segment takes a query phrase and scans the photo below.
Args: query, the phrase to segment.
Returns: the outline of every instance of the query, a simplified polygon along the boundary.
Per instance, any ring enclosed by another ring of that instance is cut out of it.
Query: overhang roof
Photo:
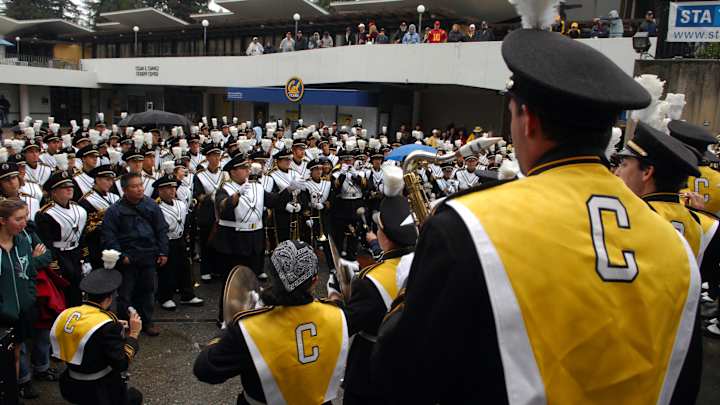
[[[68,35],[92,33],[92,29],[84,27],[66,20],[60,19],[46,19],[24,20],[18,20],[5,16],[0,15],[0,35],[16,35],[21,36],[29,34],[41,34]]]
[[[137,26],[144,31],[152,29],[173,28],[183,27],[189,25],[185,21],[156,9],[150,7],[146,8],[101,13],[99,16],[114,23],[118,23],[130,28]]]
[[[217,0],[216,4],[228,10],[229,12],[197,14],[191,15],[192,18],[198,21],[205,19],[212,23],[222,24],[227,23],[234,23],[252,21],[268,21],[287,20],[292,21],[292,16],[296,13],[300,14],[302,19],[309,19],[331,15],[328,11],[308,0]]]
[[[423,18],[428,19],[434,14],[455,18],[494,22],[499,22],[518,17],[512,5],[506,0],[486,0],[478,1],[456,0],[359,0],[357,1],[336,1],[330,4],[331,9],[339,14],[369,14],[392,13],[400,14],[405,13],[417,14],[417,6],[421,3],[427,8]]]

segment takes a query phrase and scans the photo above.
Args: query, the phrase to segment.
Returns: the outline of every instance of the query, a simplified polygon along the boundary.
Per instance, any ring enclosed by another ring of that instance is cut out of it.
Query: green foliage
[[[20,20],[52,18],[64,18],[70,20],[77,21],[79,14],[77,6],[70,0],[5,0],[4,5],[3,13],[9,17]]]
[[[720,59],[720,43],[715,42],[713,43],[707,43],[698,50],[697,55],[698,58],[709,59]]]
[[[90,25],[94,25],[99,22],[104,22],[100,15],[101,13],[147,7],[152,7],[175,16],[186,21],[192,21],[189,15],[207,11],[207,1],[203,0],[86,0],[87,8],[90,12],[88,17]]]

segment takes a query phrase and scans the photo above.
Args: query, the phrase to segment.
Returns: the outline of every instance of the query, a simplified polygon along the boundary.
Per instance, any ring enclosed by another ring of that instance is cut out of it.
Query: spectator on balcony
[[[295,51],[307,50],[308,48],[308,39],[303,36],[303,32],[299,30],[298,29],[295,41]]]
[[[320,47],[323,48],[331,48],[334,46],[334,42],[332,37],[331,36],[328,31],[324,31],[322,39],[321,37]]]
[[[466,41],[469,42],[475,42],[479,41],[479,34],[477,30],[476,29],[476,25],[474,24],[470,24],[468,28],[467,38]]]
[[[403,42],[404,37],[407,32],[408,27],[406,22],[402,21],[400,24],[398,31],[397,31],[392,35],[391,42],[395,44],[399,44]]]
[[[321,40],[319,32],[315,32],[310,38],[308,42],[308,49],[318,49],[321,47],[320,44]]]
[[[4,94],[0,94],[0,127],[4,126],[8,124],[8,117],[11,104],[10,103],[6,98]]]
[[[567,34],[570,38],[576,39],[580,38],[581,34],[581,32],[579,28],[579,24],[576,22],[572,22],[571,27]]]
[[[374,22],[370,22],[369,24],[368,41],[370,43],[375,43],[376,39],[379,34],[378,28]]]
[[[624,25],[622,19],[620,18],[617,10],[610,10],[608,17],[610,23],[609,36],[611,38],[619,38],[623,37],[624,33]]]
[[[285,38],[281,41],[280,46],[280,52],[293,52],[295,49],[295,42],[293,38],[292,39],[292,34],[291,32],[287,32]]]
[[[434,28],[429,32],[428,39],[428,43],[444,43],[448,41],[448,34],[443,28],[442,30],[440,21],[434,21]]]
[[[416,27],[414,24],[410,24],[409,27],[408,32],[403,36],[402,43],[405,44],[417,44],[421,43],[419,34],[416,31]]]
[[[566,21],[562,16],[558,15],[555,18],[555,22],[551,27],[551,28],[553,32],[557,32],[564,35],[566,32]]]
[[[590,36],[593,38],[608,38],[609,34],[604,22],[598,18],[594,18]]]
[[[467,38],[465,34],[464,33],[460,31],[460,27],[459,24],[453,24],[451,30],[448,35],[447,42],[453,42],[451,43],[460,42],[466,42]]]
[[[367,43],[368,36],[366,30],[365,24],[361,23],[358,26],[358,31],[355,35],[355,44],[359,45],[363,45]]]
[[[271,41],[267,41],[265,46],[264,47],[264,54],[272,54],[277,52]]]
[[[422,42],[424,43],[428,43],[429,41],[429,40],[431,29],[430,27],[425,27],[425,30],[424,30]]]
[[[350,26],[346,27],[346,31],[343,38],[343,46],[354,45],[355,45],[355,36],[352,31],[352,29]]]
[[[376,45],[377,44],[389,44],[391,39],[387,36],[384,28],[381,28],[379,33],[375,40]]]
[[[260,43],[258,37],[254,37],[248,46],[248,47],[246,51],[246,55],[249,56],[254,56],[261,55],[264,53],[264,49],[262,45]]]
[[[486,21],[482,21],[481,26],[481,28],[478,34],[479,39],[477,40],[482,41],[495,41],[495,36],[493,30],[491,29]]]
[[[646,32],[652,37],[657,37],[657,23],[655,19],[654,12],[652,11],[647,11],[646,15],[644,20],[639,27],[639,32]]]

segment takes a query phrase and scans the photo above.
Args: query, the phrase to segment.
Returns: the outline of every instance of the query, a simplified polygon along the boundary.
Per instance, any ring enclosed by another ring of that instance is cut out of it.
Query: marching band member
[[[478,161],[478,157],[474,155],[463,158],[466,166],[460,169],[455,172],[455,178],[458,182],[458,190],[465,190],[480,184],[480,178],[474,173],[477,167]]]
[[[189,260],[185,235],[185,224],[188,214],[188,205],[183,201],[176,198],[176,191],[182,182],[171,173],[163,176],[154,182],[153,187],[157,192],[158,196],[157,201],[168,227],[167,235],[169,242],[169,251],[167,264],[158,269],[158,285],[156,297],[162,308],[166,310],[174,310],[176,305],[173,299],[176,289],[180,292],[180,304],[198,306],[203,305],[204,301],[195,295],[193,290],[192,271]]]
[[[51,130],[43,139],[45,146],[45,150],[40,156],[40,161],[46,165],[52,169],[50,170],[55,170],[57,163],[54,156],[59,153],[62,147],[62,142],[59,130],[59,124],[50,124],[51,127],[57,126],[57,130]]]
[[[80,283],[80,287],[86,294],[85,299],[82,303],[64,310],[54,322],[50,335],[54,356],[68,364],[60,379],[60,392],[65,400],[77,404],[138,405],[142,403],[142,394],[134,388],[129,388],[123,375],[139,350],[138,338],[142,327],[142,320],[136,311],[129,311],[129,322],[120,321],[115,314],[110,311],[114,294],[121,284],[123,277],[119,271],[112,269],[119,253],[105,251],[102,258],[108,261],[107,267],[91,271]]]
[[[201,152],[201,147],[200,138],[196,136],[191,136],[188,141],[189,151],[190,163],[189,170],[194,173],[198,170],[198,166],[205,160],[205,156]]]
[[[293,141],[291,150],[292,154],[292,158],[290,164],[290,169],[294,171],[298,174],[300,179],[305,180],[310,176],[310,173],[307,166],[310,160],[305,153],[307,146],[306,139],[300,136],[296,136]]]
[[[84,208],[88,216],[85,239],[85,244],[88,249],[88,261],[95,269],[101,266],[101,260],[100,256],[102,251],[101,238],[101,230],[103,218],[107,209],[113,204],[117,202],[120,198],[117,194],[110,192],[113,187],[116,175],[111,166],[107,165],[103,165],[93,168],[88,174],[93,180],[93,187],[82,196],[78,202],[80,206]]]
[[[240,375],[244,391],[238,397],[237,404],[330,404],[337,396],[347,355],[348,341],[348,326],[344,312],[335,305],[314,300],[312,293],[313,287],[317,281],[318,261],[313,249],[302,241],[284,241],[273,251],[268,272],[271,288],[265,288],[261,294],[262,302],[268,306],[238,313],[232,323],[200,353],[195,361],[194,374],[201,381],[213,384],[220,384],[233,377]]]
[[[215,214],[213,198],[215,192],[220,186],[224,176],[220,164],[222,150],[220,144],[208,143],[203,150],[203,154],[206,158],[207,167],[195,173],[193,181],[193,197],[197,202],[198,206],[194,211],[198,232],[198,237],[200,242],[201,268],[201,279],[206,282],[212,281],[213,265],[211,248],[208,243],[210,238],[211,231],[215,221]]]
[[[358,221],[358,208],[362,207],[364,203],[362,199],[367,180],[362,174],[353,169],[353,153],[344,148],[339,157],[341,166],[332,174],[333,187],[336,198],[336,203],[332,213],[333,235],[341,250],[341,255],[351,261],[356,260],[358,246],[356,238],[353,233]]]
[[[121,170],[120,176],[125,173],[135,173],[140,174],[143,181],[143,187],[152,185],[147,183],[151,180],[142,177],[142,172],[144,157],[145,156],[142,150],[131,146],[123,155],[122,159],[125,163],[125,170]],[[123,195],[123,191],[121,186],[120,177],[115,181],[115,191],[121,198]]]
[[[76,158],[81,160],[82,164],[81,171],[73,176],[74,190],[75,190],[73,200],[78,201],[93,188],[95,181],[93,177],[89,173],[98,166],[98,162],[99,152],[97,146],[91,144],[82,148],[76,152]]]
[[[36,215],[40,208],[40,200],[22,191],[21,186],[22,180],[18,163],[7,161],[7,150],[0,148],[0,199],[16,198],[21,200],[26,203],[28,214],[28,219],[33,222]]]
[[[42,187],[52,173],[52,169],[40,161],[40,145],[33,139],[28,139],[25,143],[25,145],[22,150],[22,153],[26,163],[25,174],[26,181],[35,183]]]
[[[699,157],[699,176],[692,176],[688,178],[688,190],[683,191],[692,191],[701,195],[703,199],[705,210],[717,216],[720,216],[720,173],[709,166],[710,163],[719,163],[720,159],[708,150],[708,146],[717,144],[718,141],[704,129],[695,125],[683,121],[675,120],[669,123],[668,126],[671,136],[675,137],[694,150]]]
[[[409,204],[403,194],[404,184],[402,168],[386,165],[383,169],[386,181],[384,189],[385,195],[373,219],[378,228],[377,236],[380,246],[384,252],[379,262],[364,269],[352,283],[351,292],[345,308],[351,328],[350,335],[358,334],[354,338],[349,352],[344,381],[344,392],[343,405],[385,403],[373,383],[370,365],[370,359],[379,326],[394,300],[404,286],[407,270],[400,270],[401,260],[406,260],[408,266],[411,261],[418,234]],[[342,294],[337,287],[336,276],[332,273],[328,288],[330,300],[342,300]]]
[[[418,403],[657,403],[694,404],[701,370],[701,341],[696,319],[701,279],[692,249],[670,224],[655,213],[607,169],[604,153],[613,125],[622,111],[646,108],[652,102],[649,93],[609,59],[586,44],[540,29],[551,21],[523,14],[524,24],[540,24],[533,29],[518,29],[505,36],[501,53],[513,77],[508,82],[510,125],[517,158],[525,179],[480,187],[445,200],[422,226],[402,305],[392,312],[374,349],[373,372],[389,402]],[[521,12],[549,3],[523,1]],[[593,85],[588,87],[587,68],[593,66]],[[441,341],[452,341],[438,350],[428,350]],[[554,15],[543,8],[537,16]],[[646,330],[652,330],[652,342],[645,337]],[[474,368],[468,375],[465,365]]]
[[[156,169],[157,151],[151,147],[146,146],[143,151],[144,157],[142,164],[142,177],[144,185],[145,195],[149,197],[152,197],[154,190],[152,185],[160,176]]]
[[[331,182],[323,177],[323,162],[319,159],[315,159],[306,164],[310,174],[310,178],[305,183],[305,190],[301,193],[300,198],[301,204],[307,211],[305,215],[306,219],[306,223],[310,229],[306,236],[312,245],[317,248],[321,242],[317,239],[326,232],[325,227],[330,224],[327,212],[330,207],[330,203],[329,199],[332,186]],[[317,222],[311,219],[312,218],[317,218]]]
[[[72,201],[74,186],[71,176],[67,171],[58,171],[51,175],[44,185],[44,189],[48,194],[51,200],[36,214],[37,234],[53,254],[62,275],[70,282],[70,286],[66,292],[66,299],[68,306],[76,306],[82,302],[79,286],[83,272],[83,253],[81,244],[87,220],[87,212],[82,206]]]
[[[453,175],[455,171],[455,165],[451,162],[445,162],[440,165],[442,172],[442,176],[435,181],[433,192],[437,197],[447,197],[459,191],[459,183],[457,179],[453,178]]]
[[[267,185],[273,193],[279,194],[289,188],[293,198],[283,207],[273,209],[271,214],[277,236],[277,241],[271,241],[271,246],[275,246],[275,244],[286,240],[291,239],[291,233],[292,223],[299,227],[300,225],[299,215],[302,209],[298,199],[299,192],[303,189],[304,185],[300,174],[291,168],[293,153],[290,148],[286,147],[275,155],[274,159],[276,163],[277,168],[268,174],[269,179]]]

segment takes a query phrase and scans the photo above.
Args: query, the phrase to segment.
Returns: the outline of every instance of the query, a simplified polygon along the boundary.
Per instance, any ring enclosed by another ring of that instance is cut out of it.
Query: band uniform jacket
[[[93,188],[85,194],[79,201],[79,205],[86,210],[88,217],[85,235],[85,244],[88,250],[87,255],[94,268],[100,268],[103,264],[101,258],[102,247],[101,243],[102,227],[102,222],[106,211],[110,206],[118,201],[121,198],[116,194],[109,192],[104,195]]]
[[[682,191],[692,191],[702,195],[705,203],[705,210],[717,216],[720,216],[720,172],[717,171],[706,165],[701,165],[699,168],[701,175],[700,177],[688,177],[688,189]]]
[[[374,352],[374,369],[385,386],[384,391],[402,403],[450,403],[653,404],[658,403],[693,404],[698,391],[701,371],[701,344],[696,315],[700,290],[699,272],[691,249],[670,224],[654,213],[602,164],[598,152],[556,151],[543,157],[525,179],[457,194],[440,206],[436,214],[424,223],[408,280],[404,308],[394,328],[383,335]]]
[[[26,164],[25,171],[25,181],[36,183],[42,187],[49,178],[52,173],[52,168],[39,161],[36,164],[35,168],[28,164]]]
[[[53,256],[57,259],[62,274],[70,280],[73,285],[78,285],[82,272],[80,265],[82,254],[81,248],[84,243],[84,231],[87,220],[87,213],[83,207],[71,200],[66,208],[54,202],[51,202],[42,207],[36,215],[35,220],[37,227],[37,233],[49,250],[53,252]]]
[[[224,178],[224,172],[218,167],[216,172],[212,172],[207,168],[195,174],[193,180],[193,198],[197,201],[198,205],[194,212],[196,216],[198,226],[204,228],[208,228],[212,226],[215,221],[215,211],[213,201],[215,191],[220,187]]]
[[[348,356],[343,387],[346,392],[350,392],[357,397],[379,397],[379,392],[373,383],[370,362],[371,353],[376,340],[377,331],[392,302],[397,296],[402,286],[398,281],[397,268],[403,255],[410,253],[413,249],[398,249],[384,253],[379,262],[364,269],[352,283],[350,298],[345,308],[348,319],[350,335],[354,337]]]
[[[302,305],[290,306],[266,307],[239,313],[229,327],[221,332],[197,357],[194,367],[194,374],[201,381],[217,385],[240,374],[244,392],[238,400],[239,404],[253,403],[310,405],[329,404],[337,395],[347,354],[348,338],[347,322],[343,311],[333,304],[313,300]]]
[[[265,232],[263,228],[263,212],[265,208],[283,209],[290,200],[290,192],[286,189],[279,193],[270,193],[264,190],[262,184],[256,182],[250,183],[250,190],[244,195],[238,198],[238,205],[232,205],[230,198],[239,191],[242,186],[232,181],[227,181],[216,192],[215,202],[218,215],[218,226],[212,242],[214,249],[221,253],[228,255],[250,256],[263,255],[265,247]]]
[[[93,302],[85,301],[82,306],[69,308],[59,315],[51,330],[51,341],[55,357],[67,359],[67,368],[60,378],[60,389],[64,398],[75,403],[89,403],[101,405],[127,405],[127,387],[120,374],[126,370],[139,349],[138,340],[131,337],[124,337],[122,325],[114,314],[101,308]],[[87,339],[81,340],[73,337],[81,332]],[[76,377],[89,379],[86,381]],[[79,340],[79,344],[72,343]]]

